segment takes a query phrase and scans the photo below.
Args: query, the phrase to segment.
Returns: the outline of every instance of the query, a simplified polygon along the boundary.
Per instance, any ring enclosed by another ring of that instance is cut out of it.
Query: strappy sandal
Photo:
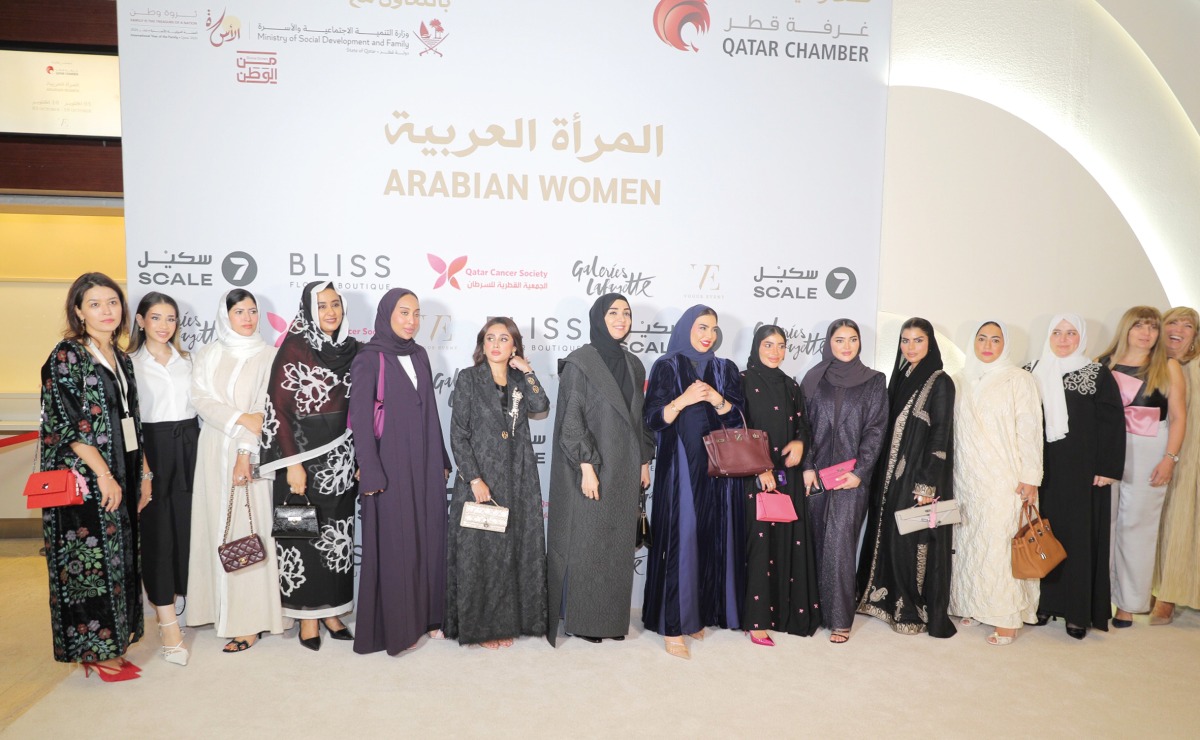
[[[831,632],[829,641],[833,644],[844,644],[850,640],[850,629],[836,629]]]
[[[964,627],[970,627],[975,626],[981,624],[979,621],[971,617],[963,617],[959,622],[960,625]]]
[[[246,640],[236,638],[227,642],[222,652],[231,654],[245,651],[256,645],[266,631],[256,633],[254,642],[249,642]]]
[[[1003,646],[1011,644],[1015,640],[1016,636],[1015,634],[1010,636],[1001,635],[996,631],[995,631],[985,640],[990,645],[999,646]]]
[[[178,644],[171,646],[164,643],[160,649],[160,653],[164,660],[170,663],[182,666],[186,666],[189,659],[189,651],[183,647],[182,630],[180,630],[180,640]],[[159,625],[159,634],[161,640],[163,628],[178,625],[178,619],[172,622]]]

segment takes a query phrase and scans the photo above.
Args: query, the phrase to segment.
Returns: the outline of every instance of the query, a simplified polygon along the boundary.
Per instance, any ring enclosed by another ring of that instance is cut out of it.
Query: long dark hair
[[[170,296],[164,293],[153,291],[143,296],[134,314],[145,320],[148,313],[154,306],[167,304],[174,310],[177,322],[175,331],[169,341],[182,356],[187,357],[188,353],[181,348],[179,336],[179,324],[181,316],[177,302]],[[130,354],[136,353],[145,343],[146,339],[145,331],[135,320],[130,327],[130,337],[128,350]]]
[[[226,311],[230,311],[238,303],[248,298],[254,303],[257,309],[257,299],[251,292],[242,288],[236,288],[228,292],[225,302],[226,306]]]
[[[67,327],[63,338],[80,343],[87,341],[88,335],[84,321],[76,313],[76,309],[81,309],[84,296],[89,290],[98,287],[109,288],[117,294],[121,308],[121,316],[117,327],[112,334],[112,345],[117,348],[120,337],[126,334],[129,322],[125,294],[117,283],[105,274],[97,272],[89,272],[79,276],[69,288],[66,300],[65,309]]]
[[[483,343],[488,329],[494,325],[503,325],[512,337],[516,356],[524,356],[522,336],[516,324],[508,317],[498,316],[490,319],[486,322],[477,335],[476,346],[472,356],[474,365],[478,366],[486,362],[486,356],[483,350]]]

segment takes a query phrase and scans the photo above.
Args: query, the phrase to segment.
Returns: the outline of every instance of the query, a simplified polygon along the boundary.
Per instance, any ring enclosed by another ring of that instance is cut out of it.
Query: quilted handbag
[[[790,495],[778,493],[758,492],[756,496],[756,517],[758,521],[783,523],[796,521],[798,517]]]
[[[961,518],[957,502],[953,500],[940,501],[936,500],[929,504],[896,511],[894,515],[899,533],[903,535],[924,529],[929,529],[941,526],[961,523]]]
[[[261,538],[255,533],[247,486],[233,486],[231,490],[227,509],[226,524],[222,544],[217,548],[220,561],[224,570],[230,573],[264,561],[267,556]],[[249,518],[251,532],[248,536],[229,542],[233,506],[236,492],[239,487],[246,493],[246,507]]]
[[[743,428],[717,428],[702,438],[708,458],[708,475],[714,477],[744,477],[761,473],[772,469],[774,465],[770,456],[768,438],[765,431],[746,428],[745,416],[742,415]]]
[[[70,468],[32,473],[27,480],[23,493],[26,498],[26,509],[47,508],[76,505],[83,503],[83,495],[87,490],[86,485],[75,471]]]
[[[1034,505],[1026,503],[1022,508],[1019,521],[1020,527],[1012,542],[1012,568],[1014,579],[1042,579],[1067,557],[1066,551],[1052,533],[1049,520],[1042,518]]]
[[[499,506],[493,498],[485,503],[478,503],[470,501],[464,503],[460,522],[461,527],[501,533],[506,531],[509,512],[508,508]]]
[[[280,538],[314,539],[320,536],[320,529],[317,508],[312,505],[305,494],[295,494],[303,499],[304,503],[300,505],[287,504],[293,494],[289,492],[285,497],[283,503],[276,505],[273,510],[272,537]]]

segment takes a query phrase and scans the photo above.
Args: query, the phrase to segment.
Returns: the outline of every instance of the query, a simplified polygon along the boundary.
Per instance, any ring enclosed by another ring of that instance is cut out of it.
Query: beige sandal
[[[664,639],[666,650],[670,655],[688,660],[690,660],[690,652],[682,640],[675,642]]]
[[[986,640],[989,645],[1002,646],[1011,644],[1015,640],[1016,636],[1015,634],[1011,636],[1001,635],[996,631],[993,632]]]

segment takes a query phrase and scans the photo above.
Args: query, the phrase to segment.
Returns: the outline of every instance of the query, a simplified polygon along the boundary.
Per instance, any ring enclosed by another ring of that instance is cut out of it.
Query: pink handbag
[[[756,520],[764,522],[776,522],[783,523],[792,522],[798,519],[791,497],[787,494],[760,492],[756,494]]]
[[[833,490],[840,484],[840,480],[843,475],[853,471],[857,462],[856,457],[841,463],[819,470],[818,475],[824,487],[828,490]]]

